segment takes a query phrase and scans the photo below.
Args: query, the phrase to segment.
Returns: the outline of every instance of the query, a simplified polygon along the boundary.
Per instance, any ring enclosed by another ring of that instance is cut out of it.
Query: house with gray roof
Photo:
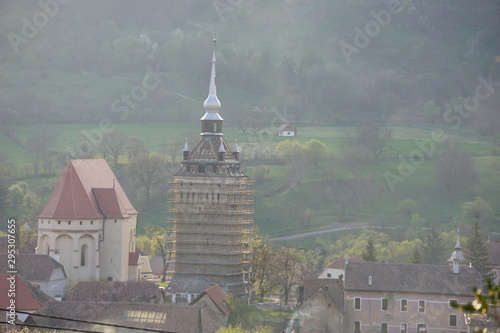
[[[16,269],[19,275],[52,298],[60,299],[64,298],[67,277],[63,266],[53,258],[48,255],[38,254],[16,254]],[[8,263],[8,259],[6,254],[2,254],[0,257],[0,273],[6,274],[9,270]]]
[[[452,265],[402,264],[375,262],[349,262],[346,267],[345,276],[345,308],[346,318],[349,322],[347,332],[409,333],[466,332],[467,328],[463,315],[459,310],[452,307],[453,303],[466,303],[472,301],[472,290],[474,286],[478,287],[482,285],[481,275],[473,268],[458,265],[458,261]]]
[[[163,303],[163,294],[159,287],[156,283],[148,281],[80,281],[71,289],[68,295],[68,300],[72,301],[91,302],[89,301],[100,302],[128,302],[151,303]]]

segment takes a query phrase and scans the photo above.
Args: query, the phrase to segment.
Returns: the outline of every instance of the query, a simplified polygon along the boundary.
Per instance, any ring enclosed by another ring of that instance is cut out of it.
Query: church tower
[[[225,291],[237,295],[243,295],[245,291],[244,271],[245,267],[245,255],[248,251],[245,236],[249,231],[248,227],[252,222],[247,215],[252,213],[248,206],[248,179],[240,168],[239,151],[236,142],[233,149],[224,141],[222,130],[223,119],[219,113],[221,105],[216,93],[216,76],[215,72],[216,56],[214,47],[211,72],[209,94],[203,105],[206,112],[201,119],[201,134],[196,144],[190,149],[187,140],[183,150],[183,161],[180,169],[173,179],[174,195],[173,199],[175,214],[173,233],[174,237],[172,252],[172,260],[175,264],[172,280],[204,278],[212,283],[221,285]]]

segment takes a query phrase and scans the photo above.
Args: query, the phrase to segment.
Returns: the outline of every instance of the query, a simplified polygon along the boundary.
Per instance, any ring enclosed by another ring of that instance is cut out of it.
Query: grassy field
[[[428,226],[436,225],[446,229],[456,227],[451,225],[453,217],[459,215],[464,202],[473,201],[475,196],[482,196],[499,214],[500,190],[500,157],[490,155],[494,145],[482,142],[470,133],[448,133],[451,139],[473,155],[480,178],[479,185],[466,193],[449,197],[447,193],[436,184],[434,170],[435,160],[427,161],[415,168],[414,172],[391,190],[383,175],[387,171],[397,174],[399,165],[398,154],[405,155],[417,149],[416,140],[430,140],[433,128],[394,127],[393,150],[377,164],[370,164],[364,172],[363,178],[371,179],[368,193],[364,199],[361,212],[356,204],[348,204],[344,215],[338,200],[338,193],[331,192],[335,184],[350,181],[353,175],[338,162],[341,144],[347,133],[352,132],[352,127],[302,126],[298,128],[300,135],[296,139],[303,143],[314,137],[326,144],[331,156],[316,165],[307,166],[298,185],[294,188],[278,191],[286,185],[286,165],[265,160],[257,161],[245,160],[245,153],[255,147],[258,155],[259,149],[271,147],[283,139],[273,135],[262,135],[244,134],[233,128],[224,128],[225,139],[231,144],[236,138],[243,151],[243,168],[250,177],[254,175],[255,165],[268,164],[270,171],[269,179],[252,185],[255,192],[254,218],[262,233],[272,237],[297,233],[327,226],[334,222],[367,221],[376,225],[399,226],[409,223],[408,217],[400,214],[397,207],[401,199],[411,198],[417,202],[417,211],[425,219]],[[199,138],[199,124],[191,123],[163,123],[113,124],[117,129],[131,136],[141,137],[152,152],[156,152],[162,146],[187,137],[191,145]],[[57,151],[70,152],[84,133],[94,133],[99,127],[94,124],[49,125],[45,128],[57,134],[57,140],[52,148]],[[31,164],[31,156],[20,144],[5,134],[0,133],[1,150],[11,162],[20,167]],[[168,216],[168,205],[161,201],[146,207],[140,201],[136,204],[141,211],[140,226],[151,224],[162,225]],[[18,126],[10,129],[21,141],[26,142],[36,126]],[[31,188],[44,188],[44,200],[51,193],[47,189],[55,182],[55,178],[29,182]],[[312,212],[311,222],[304,222],[300,217],[309,208]],[[489,230],[499,232],[499,226],[492,224]],[[124,157],[121,163],[127,163]],[[131,193],[131,198],[138,197]]]

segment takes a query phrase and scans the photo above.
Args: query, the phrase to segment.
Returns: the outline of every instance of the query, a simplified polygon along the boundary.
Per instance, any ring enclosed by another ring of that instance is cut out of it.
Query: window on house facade
[[[408,300],[406,299],[401,299],[401,310],[402,312],[406,312],[408,308]]]
[[[458,300],[456,299],[450,299],[449,302],[449,306],[452,307],[458,305]]]
[[[388,300],[384,298],[384,299],[381,300],[381,307],[383,311],[386,311],[388,308]]]
[[[426,333],[426,324],[417,324],[417,333]]]
[[[359,298],[355,298],[354,302],[354,306],[355,310],[361,310],[361,299]]]
[[[381,326],[381,333],[388,333],[388,324],[386,323],[382,323]]]
[[[400,326],[400,333],[407,333],[407,324],[405,323],[401,323]]]
[[[425,312],[425,300],[419,300],[418,312],[423,313]]]
[[[81,254],[80,252],[81,257],[81,261],[80,266],[86,266],[87,262],[87,257],[88,249],[87,245],[83,244],[81,248]]]
[[[359,321],[355,321],[354,324],[354,331],[355,333],[359,333],[361,332],[360,327],[360,323]]]
[[[327,277],[330,278],[331,278],[331,273],[327,273]]]
[[[453,314],[452,313],[449,317],[449,325],[453,327],[456,327],[457,325],[457,315]]]

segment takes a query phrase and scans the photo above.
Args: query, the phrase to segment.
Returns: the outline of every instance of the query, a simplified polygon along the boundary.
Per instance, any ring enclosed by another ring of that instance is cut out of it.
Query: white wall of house
[[[284,137],[291,137],[295,136],[295,132],[292,130],[288,131],[279,131],[278,135]]]
[[[68,220],[38,219],[38,241],[37,254],[48,254],[63,265],[67,276],[66,286],[70,288],[80,281],[94,281],[111,279],[115,281],[127,281],[129,277],[128,266],[129,252],[135,252],[136,215],[123,219]],[[59,290],[60,286],[53,286]],[[134,280],[137,280],[137,275]]]
[[[340,275],[344,275],[345,277],[345,271],[341,269],[331,268],[327,268],[317,277],[320,279],[338,279]]]

